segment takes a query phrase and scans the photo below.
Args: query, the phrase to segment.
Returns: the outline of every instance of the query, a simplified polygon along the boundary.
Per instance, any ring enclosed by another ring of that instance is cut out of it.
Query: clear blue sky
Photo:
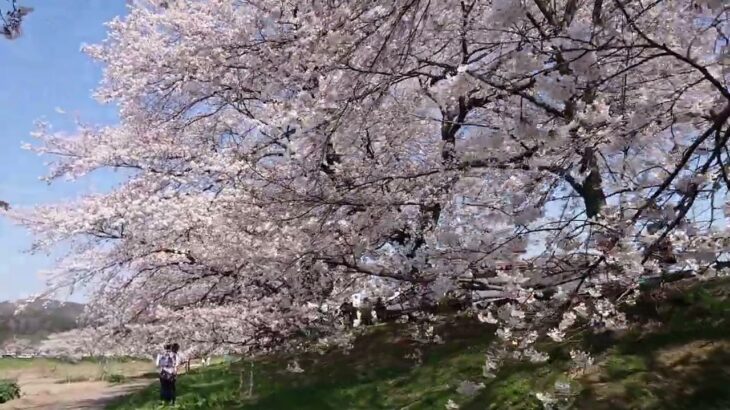
[[[38,204],[70,200],[83,194],[108,188],[115,178],[108,175],[98,175],[72,183],[65,182],[49,185],[38,180],[45,172],[44,159],[19,148],[23,142],[33,142],[30,136],[35,120],[49,120],[56,130],[73,130],[73,117],[77,116],[86,122],[108,124],[116,122],[116,112],[113,106],[101,106],[90,97],[101,76],[101,66],[80,52],[80,46],[85,43],[97,43],[105,38],[105,22],[126,12],[125,0],[18,0],[19,5],[35,7],[35,11],[28,16],[23,25],[23,36],[12,41],[0,37],[0,199],[7,201],[14,207],[26,207]],[[24,230],[5,220],[0,220],[0,300],[20,298],[41,290],[43,283],[37,272],[53,264],[54,256],[30,255],[26,252],[31,244],[31,238]],[[0,0],[0,9],[7,10],[8,0]],[[65,116],[57,112],[57,108],[65,110]]]

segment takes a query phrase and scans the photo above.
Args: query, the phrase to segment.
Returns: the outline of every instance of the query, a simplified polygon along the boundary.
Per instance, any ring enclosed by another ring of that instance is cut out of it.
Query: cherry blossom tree
[[[153,342],[174,338],[188,344],[226,351],[295,347],[313,340],[337,341],[346,331],[337,309],[356,295],[385,303],[388,317],[435,318],[445,303],[460,310],[476,309],[481,320],[498,324],[500,339],[533,360],[546,358],[532,347],[542,336],[558,340],[579,320],[599,329],[627,326],[619,306],[637,298],[640,283],[670,271],[697,280],[720,275],[729,243],[725,215],[730,177],[730,92],[727,87],[728,8],[722,1],[666,0],[463,0],[237,1],[134,1],[128,16],[110,21],[108,40],[85,50],[106,68],[97,99],[118,105],[121,122],[112,128],[81,124],[74,135],[57,134],[41,124],[33,150],[51,158],[48,180],[80,178],[99,169],[123,169],[129,177],[111,192],[11,213],[36,235],[38,251],[63,244],[72,250],[49,275],[49,291],[82,287],[90,291],[90,321],[115,336]],[[524,263],[525,269],[502,270],[503,262]]]
[[[93,337],[91,329],[77,329],[64,332],[51,334],[38,345],[37,350],[42,356],[66,358],[77,360],[81,359],[85,357],[100,356],[108,351],[111,351],[111,346],[106,346],[97,339]],[[105,349],[109,347],[109,350],[100,351],[100,349]]]

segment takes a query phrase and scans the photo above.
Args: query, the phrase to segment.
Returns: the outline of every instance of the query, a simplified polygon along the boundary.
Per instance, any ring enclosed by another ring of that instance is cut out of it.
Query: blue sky
[[[92,99],[91,94],[101,78],[101,66],[80,52],[80,46],[85,43],[97,43],[105,38],[104,22],[126,12],[125,0],[18,0],[18,4],[36,8],[23,23],[23,36],[13,41],[0,37],[0,198],[15,207],[26,207],[38,204],[70,200],[82,194],[107,189],[113,182],[113,176],[97,175],[74,183],[62,182],[50,185],[38,180],[45,172],[44,159],[20,148],[23,142],[33,142],[30,135],[36,120],[48,120],[56,130],[73,130],[73,118],[77,117],[85,121],[100,124],[110,124],[116,122],[116,112],[113,106],[102,106]],[[5,220],[0,220],[0,300],[21,298],[42,289],[43,282],[38,274],[39,270],[52,266],[55,256],[27,254],[32,239],[24,230]],[[0,0],[0,9],[7,10],[8,0]],[[61,108],[67,114],[61,115],[56,108]]]

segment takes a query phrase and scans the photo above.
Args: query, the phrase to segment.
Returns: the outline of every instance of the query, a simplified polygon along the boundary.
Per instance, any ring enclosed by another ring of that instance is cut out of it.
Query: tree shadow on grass
[[[601,373],[585,381],[585,387],[577,408],[604,409],[668,409],[683,410],[687,409],[710,410],[730,409],[730,344],[724,341],[716,342],[698,339],[680,346],[670,339],[673,343],[653,344],[642,349],[633,349],[632,354],[618,351],[608,357],[602,367]],[[663,349],[652,351],[651,347]]]
[[[636,318],[654,321],[660,325],[658,331],[650,332],[637,331],[623,336],[616,342],[591,351],[607,355],[600,374],[594,374],[590,380],[586,380],[586,388],[582,394],[579,408],[604,409],[730,409],[730,310],[729,286],[727,280],[712,284],[691,288],[669,295],[658,303],[643,300],[627,313]]]
[[[285,373],[286,360],[258,365],[256,398],[243,405],[245,409],[269,410],[278,409],[326,410],[331,409],[373,410],[398,408],[419,409],[443,408],[448,398],[452,397],[459,382],[480,377],[484,351],[492,337],[493,330],[483,327],[454,322],[437,330],[449,342],[445,344],[422,345],[402,337],[402,331],[394,327],[382,327],[358,338],[350,352],[334,350],[322,355],[316,354],[299,355],[295,358],[305,371],[300,374]],[[245,379],[248,371],[245,363],[240,367]],[[418,358],[412,355],[418,351]]]
[[[725,345],[715,349],[700,361],[696,363],[684,363],[680,369],[664,369],[660,370],[665,378],[673,381],[674,388],[663,392],[661,403],[661,408],[672,409],[700,409],[713,410],[730,409],[730,352]]]

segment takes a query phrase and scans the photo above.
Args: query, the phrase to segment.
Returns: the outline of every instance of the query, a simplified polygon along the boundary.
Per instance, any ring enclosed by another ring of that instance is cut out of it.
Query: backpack
[[[169,371],[170,368],[174,368],[175,366],[173,354],[169,352],[165,352],[160,358],[159,363],[160,373],[160,377],[166,380],[171,380],[175,377],[174,373]]]
[[[162,368],[169,368],[174,367],[174,361],[173,354],[169,352],[165,352],[160,358],[159,363],[159,367]]]

